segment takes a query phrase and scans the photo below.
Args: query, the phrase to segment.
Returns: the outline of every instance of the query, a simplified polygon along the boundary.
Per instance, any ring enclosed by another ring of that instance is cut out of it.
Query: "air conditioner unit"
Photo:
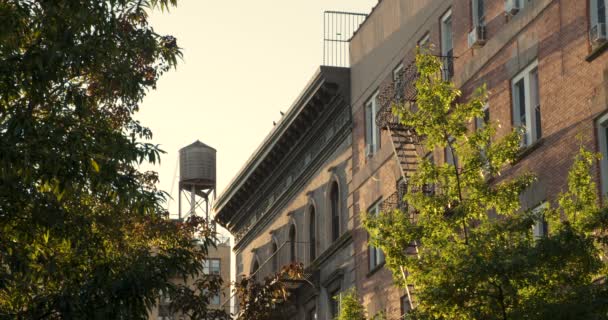
[[[471,48],[478,48],[484,45],[486,41],[485,32],[485,27],[483,26],[477,26],[473,28],[473,29],[468,35],[468,46]]]
[[[369,144],[367,145],[366,146],[366,157],[371,157],[375,152],[375,145],[373,144]]]
[[[505,12],[509,15],[513,15],[517,14],[520,10],[521,9],[520,0],[506,0],[505,7]]]
[[[591,41],[593,45],[599,45],[604,43],[608,40],[607,29],[607,24],[603,23],[595,23],[597,24],[593,25],[590,31],[590,41]]]

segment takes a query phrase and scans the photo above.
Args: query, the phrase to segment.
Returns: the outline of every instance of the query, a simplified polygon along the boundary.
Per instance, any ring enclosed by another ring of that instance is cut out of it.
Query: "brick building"
[[[576,137],[580,135],[586,147],[605,155],[595,168],[599,192],[605,196],[608,191],[608,54],[606,0],[381,0],[375,7],[350,40],[350,68],[322,67],[292,108],[255,153],[216,203],[219,221],[237,235],[237,273],[271,272],[279,264],[295,259],[304,262],[315,281],[316,288],[297,291],[298,303],[293,313],[302,319],[331,319],[333,305],[330,296],[355,285],[370,315],[385,312],[390,319],[398,318],[412,306],[407,291],[394,287],[391,273],[383,267],[383,253],[369,246],[359,216],[360,211],[372,212],[399,205],[400,187],[407,178],[409,156],[428,157],[439,163],[450,160],[443,149],[426,154],[413,154],[406,141],[399,140],[383,117],[387,113],[386,92],[409,94],[416,78],[404,76],[411,74],[416,46],[428,46],[445,61],[445,74],[462,90],[465,100],[479,85],[486,84],[490,95],[485,118],[500,122],[499,136],[511,131],[514,126],[524,126],[527,130],[520,160],[507,170],[507,176],[527,170],[538,175],[538,182],[521,196],[523,209],[529,209],[552,201],[566,187],[566,177],[579,143]]]
[[[411,88],[415,79],[400,76],[413,62],[416,45],[434,44],[434,54],[455,58],[446,60],[447,74],[462,91],[465,99],[477,87],[485,83],[489,91],[489,101],[486,116],[502,125],[497,135],[503,135],[517,125],[528,128],[521,158],[507,173],[512,174],[525,170],[535,173],[539,180],[521,199],[523,208],[532,208],[554,199],[565,186],[567,173],[578,146],[576,136],[580,134],[586,147],[606,154],[608,115],[604,115],[608,105],[608,58],[606,38],[606,8],[603,0],[392,0],[382,0],[377,5],[352,39],[350,44],[353,129],[352,181],[350,198],[355,212],[364,210],[373,211],[379,206],[394,205],[399,183],[408,168],[400,149],[407,149],[407,144],[396,140],[389,130],[378,129],[375,114],[384,107],[378,97],[390,87]],[[355,264],[357,287],[370,314],[384,311],[393,319],[410,307],[406,291],[393,287],[390,272],[382,267],[382,256],[367,245],[367,234],[361,227],[359,219],[355,214],[354,227]],[[597,178],[603,195],[608,189],[608,160],[602,160],[598,165]],[[437,162],[447,161],[444,150],[437,150],[427,155]]]

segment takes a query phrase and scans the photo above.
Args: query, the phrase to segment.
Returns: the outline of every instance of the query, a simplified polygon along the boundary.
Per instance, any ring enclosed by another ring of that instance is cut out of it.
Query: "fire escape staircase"
[[[411,191],[408,187],[408,179],[416,172],[420,157],[424,156],[424,150],[422,146],[421,139],[414,128],[403,125],[398,117],[393,112],[393,106],[414,109],[417,95],[415,84],[419,75],[416,67],[414,62],[394,75],[394,80],[382,88],[379,97],[380,109],[376,116],[377,125],[380,129],[388,132],[391,138],[391,142],[401,175],[401,180],[397,182],[396,192],[387,198],[383,203],[382,211],[387,212],[397,208],[410,215],[411,219],[415,220],[415,212],[409,209],[403,198],[406,192]],[[415,307],[412,294],[413,284],[406,284],[406,291],[411,309]],[[415,240],[406,249],[409,254],[418,256],[417,244]]]
[[[379,95],[380,109],[376,116],[377,125],[380,129],[388,132],[391,137],[391,141],[395,156],[398,162],[402,178],[406,183],[411,175],[416,171],[419,157],[423,156],[424,151],[422,147],[421,140],[414,128],[404,126],[393,112],[393,106],[397,106],[409,108],[415,108],[416,94],[415,83],[418,77],[418,73],[415,64],[412,64],[395,75],[395,80],[389,83],[383,87]]]
[[[416,221],[416,214],[403,200],[404,193],[414,191],[408,185],[408,179],[416,172],[419,159],[425,155],[425,150],[422,144],[424,138],[418,135],[415,128],[404,126],[393,112],[393,106],[403,107],[415,111],[417,96],[416,84],[419,74],[415,62],[411,64],[394,75],[394,80],[382,88],[379,97],[380,109],[376,116],[376,123],[380,129],[388,132],[391,137],[391,141],[395,157],[398,162],[402,180],[397,183],[397,191],[383,202],[382,211],[387,212],[397,208],[403,212],[407,212],[412,220]],[[453,76],[453,55],[447,56],[437,56],[443,63],[441,74],[442,78],[448,80]],[[414,240],[406,250],[409,254],[418,256],[418,244]],[[406,289],[411,308],[414,308],[411,292],[413,288],[413,284],[407,284]],[[424,187],[422,192],[432,193],[434,189],[430,186]]]

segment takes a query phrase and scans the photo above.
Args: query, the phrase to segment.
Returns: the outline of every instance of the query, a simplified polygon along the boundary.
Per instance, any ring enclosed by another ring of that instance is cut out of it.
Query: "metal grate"
[[[349,48],[350,40],[361,24],[366,19],[367,15],[360,13],[343,12],[335,11],[324,11],[324,17],[323,40],[323,65],[341,67],[350,67],[350,59]]]

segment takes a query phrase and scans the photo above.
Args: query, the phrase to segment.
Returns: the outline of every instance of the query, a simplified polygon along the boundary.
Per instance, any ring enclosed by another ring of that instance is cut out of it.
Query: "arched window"
[[[272,258],[272,268],[273,272],[277,272],[279,268],[279,264],[278,257],[279,256],[277,251],[278,249],[276,242],[273,239],[272,244],[272,248],[271,252]]]
[[[339,198],[339,192],[338,185],[335,181],[331,187],[330,195],[331,215],[331,227],[332,241],[336,241],[340,235],[340,231]]]
[[[309,232],[310,254],[310,260],[312,263],[316,257],[316,233],[315,210],[314,206],[311,206],[310,209]]]
[[[259,269],[260,268],[258,260],[256,255],[256,257],[254,257],[253,265],[251,269],[251,275],[255,275],[256,273]]]
[[[296,260],[296,230],[295,225],[292,224],[289,231],[290,258],[290,262],[295,262]]]

